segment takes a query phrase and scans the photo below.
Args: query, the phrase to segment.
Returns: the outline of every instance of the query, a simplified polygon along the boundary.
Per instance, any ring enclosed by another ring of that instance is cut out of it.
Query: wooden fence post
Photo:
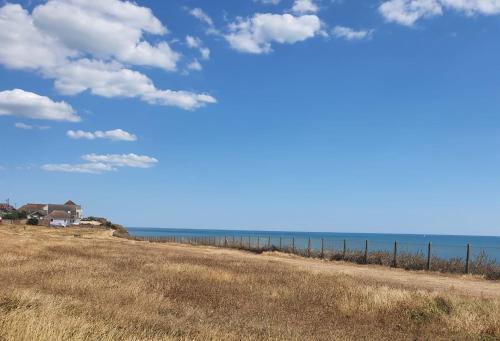
[[[243,236],[240,236],[240,248],[243,248]]]
[[[321,258],[324,258],[324,240],[325,239],[321,238]]]
[[[269,235],[268,240],[268,249],[272,248],[271,247],[271,238]]]
[[[308,244],[307,255],[309,257],[311,257],[311,239],[309,236],[308,240]]]
[[[364,261],[366,265],[368,262],[368,240],[365,240],[365,248]]]
[[[468,243],[467,245],[466,258],[465,273],[468,274],[470,273],[470,244]]]
[[[260,249],[260,238],[261,237],[257,236],[257,249]]]
[[[279,240],[279,249],[281,252],[282,248],[282,237],[280,237]]]
[[[394,242],[394,248],[393,261],[393,265],[396,269],[397,265],[397,241]]]
[[[295,253],[295,239],[296,238],[292,237],[292,253]]]
[[[248,236],[248,249],[251,249],[251,236]]]
[[[347,242],[345,238],[343,241],[343,259],[347,258],[346,257],[347,246]]]
[[[224,247],[228,248],[227,247],[227,236],[224,236]]]
[[[431,267],[432,250],[432,245],[430,241],[428,244],[427,266],[427,270],[430,271]]]

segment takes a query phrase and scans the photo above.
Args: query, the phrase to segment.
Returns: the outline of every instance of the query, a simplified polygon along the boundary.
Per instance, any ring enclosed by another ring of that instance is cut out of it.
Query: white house
[[[71,211],[67,211],[67,212],[59,210],[54,210],[48,215],[44,218],[48,220],[50,226],[57,227],[66,227],[71,225],[72,223],[72,216]]]

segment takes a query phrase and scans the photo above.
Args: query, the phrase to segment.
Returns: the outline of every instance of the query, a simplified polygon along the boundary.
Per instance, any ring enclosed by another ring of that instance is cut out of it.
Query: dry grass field
[[[109,230],[61,230],[0,226],[0,340],[165,340],[173,339],[196,340],[284,339],[291,340],[341,340],[463,339],[500,340],[500,286],[498,282],[488,282],[482,279],[409,272],[379,267],[351,265],[272,254],[258,255],[239,251],[181,245],[140,242],[111,237]],[[456,283],[456,288],[437,284]],[[483,285],[484,291],[472,290]]]

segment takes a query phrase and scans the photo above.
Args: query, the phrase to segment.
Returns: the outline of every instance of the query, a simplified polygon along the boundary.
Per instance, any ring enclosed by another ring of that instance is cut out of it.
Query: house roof
[[[41,210],[37,211],[30,213],[31,216],[36,215],[42,216],[42,217],[46,215],[46,212],[44,210]]]
[[[72,200],[68,200],[64,205],[68,205],[77,206]]]
[[[32,203],[24,205],[20,209],[19,207],[19,211],[24,211],[28,213],[29,214],[43,209],[46,205],[44,204],[30,204]]]
[[[71,214],[65,211],[59,210],[55,210],[51,212],[47,217],[51,219],[69,219],[71,218]]]
[[[71,212],[72,215],[76,215],[76,211],[78,206],[67,205],[49,204],[48,207],[48,212],[49,214],[54,211],[58,211]]]

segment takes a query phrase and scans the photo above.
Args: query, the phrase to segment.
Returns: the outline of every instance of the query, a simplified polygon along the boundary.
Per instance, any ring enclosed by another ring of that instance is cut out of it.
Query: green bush
[[[39,220],[36,218],[29,218],[26,223],[28,224],[26,225],[37,225],[39,224]]]
[[[26,216],[26,212],[19,211],[15,210],[8,212],[7,213],[3,215],[3,219],[15,220],[20,219],[25,219],[27,215]]]

